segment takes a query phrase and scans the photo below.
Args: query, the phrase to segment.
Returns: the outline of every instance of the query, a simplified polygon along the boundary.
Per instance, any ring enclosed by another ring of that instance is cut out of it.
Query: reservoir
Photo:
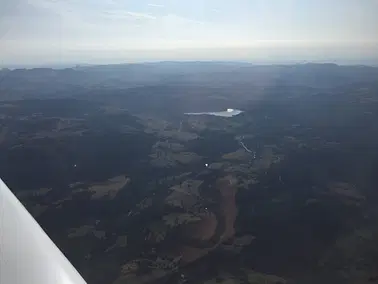
[[[243,112],[243,111],[235,109],[227,109],[226,111],[214,112],[207,112],[189,113],[184,113],[187,115],[210,115],[224,117],[232,117],[238,115]]]

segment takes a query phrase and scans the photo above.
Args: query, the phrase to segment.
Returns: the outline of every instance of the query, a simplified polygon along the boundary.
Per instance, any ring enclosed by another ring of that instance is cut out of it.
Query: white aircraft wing
[[[86,283],[81,276],[28,212],[0,178],[0,284],[82,284]]]

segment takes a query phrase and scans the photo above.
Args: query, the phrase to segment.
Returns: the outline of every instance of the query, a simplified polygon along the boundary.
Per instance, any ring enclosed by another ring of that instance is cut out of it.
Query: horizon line
[[[57,62],[38,64],[33,63],[29,64],[0,64],[0,70],[7,69],[13,70],[22,69],[52,69],[56,70],[63,69],[70,69],[92,67],[123,65],[138,65],[153,64],[176,63],[181,63],[183,64],[188,63],[231,64],[242,64],[254,66],[274,66],[281,65],[286,66],[295,65],[318,64],[318,65],[325,64],[331,64],[339,66],[355,66],[378,67],[378,56],[377,58],[358,60],[360,59],[345,59],[323,60],[297,60],[293,59],[283,60],[218,60],[207,59],[195,60],[191,59],[185,60],[186,59],[174,60],[157,60],[135,61],[124,61],[120,60],[119,62],[89,63],[84,62],[80,63],[61,63]],[[371,61],[371,63],[367,65],[367,61]]]

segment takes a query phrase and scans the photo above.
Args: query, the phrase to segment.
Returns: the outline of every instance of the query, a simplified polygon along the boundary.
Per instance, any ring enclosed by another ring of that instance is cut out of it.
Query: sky
[[[284,60],[333,60],[342,58],[353,60],[378,58],[378,0],[155,0],[1,0],[0,15],[0,65],[15,64],[61,64],[133,62],[163,60],[241,60],[245,61]]]

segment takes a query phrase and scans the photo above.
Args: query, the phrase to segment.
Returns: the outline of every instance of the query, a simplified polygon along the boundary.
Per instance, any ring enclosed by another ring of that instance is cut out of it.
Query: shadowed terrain
[[[208,283],[262,283],[298,283],[363,284],[378,283],[378,177],[378,69],[366,66],[339,66],[332,64],[312,64],[277,66],[263,66],[197,62],[179,63],[164,63],[97,66],[61,70],[43,69],[2,70],[0,88],[0,175],[72,263],[89,283]],[[227,109],[236,109],[243,112],[231,117],[184,114],[203,112],[221,112]]]

